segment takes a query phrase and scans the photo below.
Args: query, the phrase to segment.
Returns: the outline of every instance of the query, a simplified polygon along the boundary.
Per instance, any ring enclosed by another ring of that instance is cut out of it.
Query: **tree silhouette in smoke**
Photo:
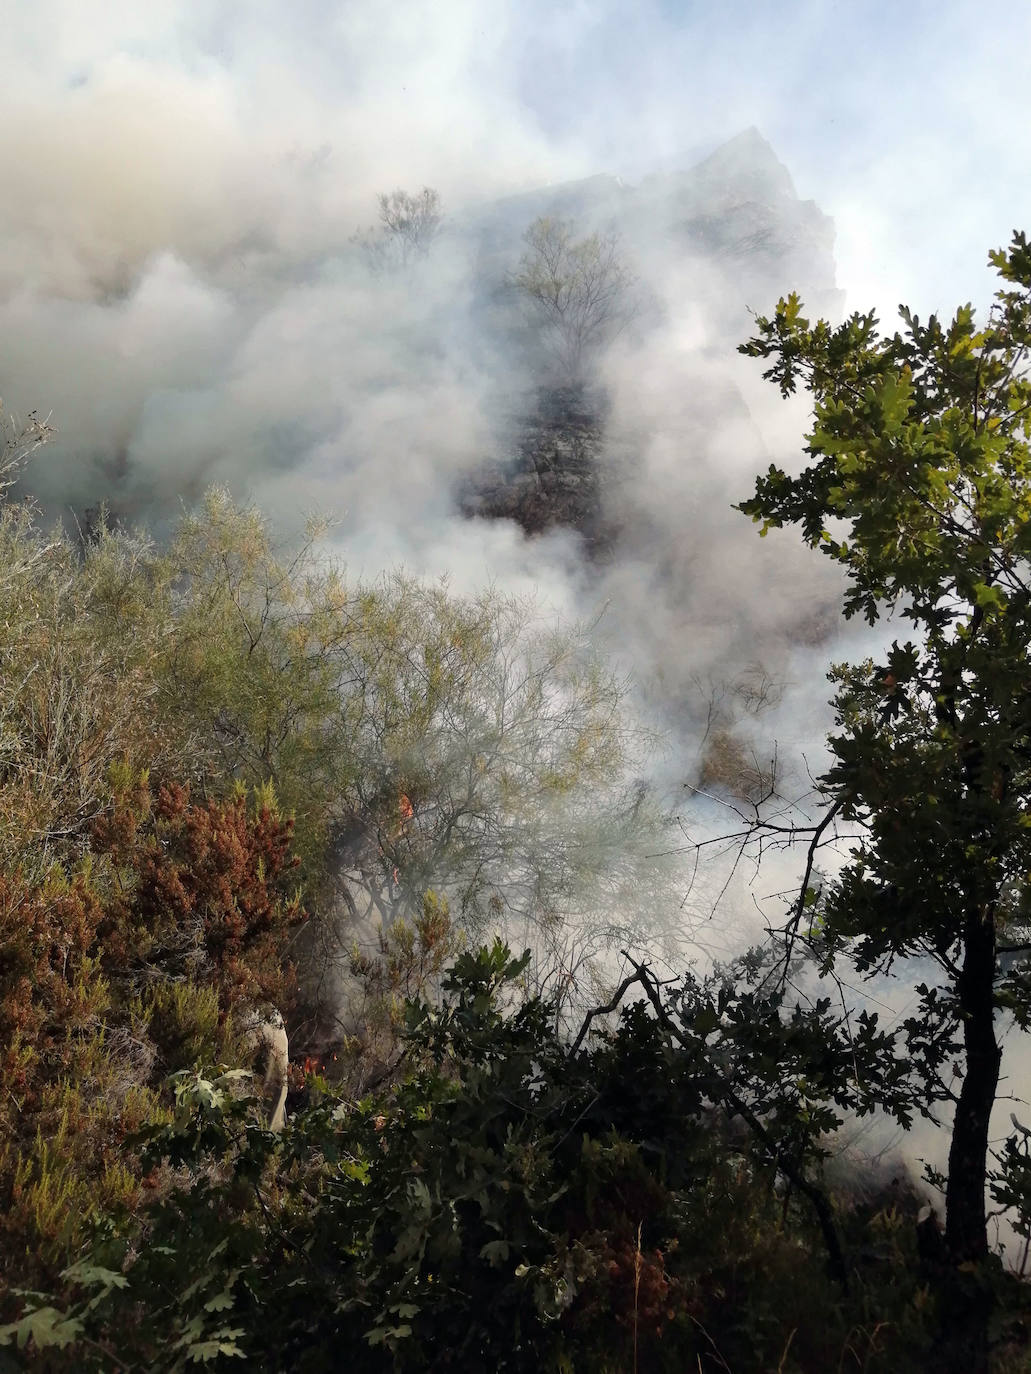
[[[378,195],[379,224],[356,234],[352,241],[359,246],[372,270],[377,273],[388,273],[406,269],[416,262],[426,258],[440,230],[443,219],[439,194],[432,188],[424,187],[417,195],[398,189]]]
[[[558,383],[570,386],[580,384],[600,352],[631,320],[636,310],[629,291],[635,280],[616,235],[593,233],[577,240],[572,223],[545,216],[534,221],[524,235],[526,250],[510,283],[520,292],[540,330],[540,343],[554,370]]]

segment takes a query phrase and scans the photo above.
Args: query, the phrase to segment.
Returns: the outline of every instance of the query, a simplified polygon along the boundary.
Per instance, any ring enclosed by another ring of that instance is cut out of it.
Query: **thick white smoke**
[[[834,307],[825,251],[817,268],[792,236],[800,209],[787,173],[754,137],[717,173],[696,178],[573,181],[595,167],[582,132],[548,133],[532,118],[525,91],[531,42],[525,18],[500,1],[491,5],[300,6],[287,26],[272,6],[42,6],[14,17],[10,31],[21,58],[11,75],[0,139],[6,226],[0,250],[0,385],[10,408],[51,411],[60,433],[32,475],[44,505],[67,518],[104,499],[119,517],[163,526],[213,482],[259,503],[287,537],[312,509],[334,517],[333,549],[357,576],[400,565],[468,589],[532,592],[562,616],[587,618],[637,684],[642,707],[670,738],[655,775],[673,796],[696,769],[711,698],[762,664],[794,703],[823,701],[822,674],[811,672],[833,622],[834,581],[790,539],[761,543],[730,503],[744,497],[759,466],[796,448],[804,417],[759,388],[755,368],[733,353],[749,324],[747,307],[766,308],[801,275]],[[539,213],[570,215],[582,230],[616,228],[648,306],[604,362],[610,411],[600,459],[606,514],[622,532],[612,559],[591,567],[574,532],[557,531],[530,541],[511,522],[468,521],[458,513],[460,489],[490,459],[505,464],[533,398],[533,382],[512,330],[504,280],[519,258],[522,232]],[[375,275],[350,239],[376,216],[376,191],[428,184],[440,189],[448,219],[430,258],[405,276]],[[786,219],[775,250],[685,242],[680,220],[747,201],[751,175],[756,197]],[[570,15],[546,40],[569,53],[586,21]],[[759,725],[755,749],[767,751],[773,736]],[[777,724],[790,735],[791,710]]]
[[[762,541],[732,507],[770,457],[796,461],[805,406],[783,404],[733,348],[749,329],[748,308],[768,309],[780,293],[802,284],[820,309],[840,309],[826,262],[784,168],[743,140],[743,179],[728,188],[726,163],[696,179],[646,175],[655,166],[685,171],[684,147],[712,145],[757,118],[796,155],[811,191],[823,170],[827,204],[843,206],[850,264],[866,225],[865,282],[874,287],[885,242],[901,250],[891,203],[911,141],[883,142],[862,176],[859,132],[835,134],[805,114],[872,98],[867,84],[823,78],[813,56],[832,19],[818,3],[743,27],[729,10],[677,20],[659,6],[574,9],[560,16],[506,3],[299,4],[286,13],[271,4],[153,3],[145,7],[46,0],[3,16],[10,53],[0,134],[4,234],[0,240],[0,387],[9,408],[52,412],[61,433],[35,470],[33,485],[50,510],[69,516],[103,499],[122,517],[162,524],[214,481],[260,503],[286,534],[312,509],[336,516],[335,547],[358,575],[400,564],[426,575],[449,574],[456,589],[532,590],[559,613],[593,619],[671,741],[656,773],[674,789],[696,766],[713,700],[761,667],[783,689],[779,709],[742,728],[742,740],[765,760],[776,736],[783,768],[819,765],[828,658],[836,654],[835,578],[789,534]],[[614,558],[592,568],[572,532],[526,540],[515,525],[462,519],[455,495],[488,458],[504,462],[532,392],[525,359],[496,320],[527,223],[547,211],[620,232],[649,308],[604,361],[610,411],[601,460],[606,509],[622,532]],[[375,217],[377,191],[428,184],[439,188],[449,217],[430,260],[406,278],[374,277],[349,239]],[[686,244],[678,221],[709,209],[714,221],[742,200],[757,155],[755,198],[785,218],[779,243]],[[792,105],[766,65],[782,49],[809,63],[809,91]],[[935,28],[936,71],[954,73],[967,35],[955,23]],[[1001,237],[1010,225],[965,210],[961,236]],[[828,166],[835,140],[856,173],[846,195]],[[917,181],[942,166],[943,150],[922,134]],[[625,175],[569,187],[610,159]],[[855,51],[874,53],[873,31],[853,34]],[[899,35],[890,69],[904,59],[907,30]],[[1000,127],[978,106],[982,134]],[[877,130],[891,122],[887,106],[876,108]]]
[[[1020,7],[865,6],[850,11],[813,0],[781,6],[629,4],[622,0],[564,7],[504,0],[300,0],[287,8],[267,0],[38,0],[0,5],[6,55],[0,126],[0,394],[10,410],[52,412],[60,437],[37,462],[32,485],[50,512],[67,516],[105,499],[118,515],[162,526],[213,482],[259,503],[286,535],[313,509],[336,517],[334,548],[360,576],[401,564],[467,591],[491,583],[587,620],[636,683],[642,711],[668,731],[654,777],[674,795],[697,769],[715,701],[740,718],[738,737],[763,765],[777,739],[785,791],[804,789],[806,763],[818,772],[827,717],[826,661],[865,653],[862,631],[841,632],[835,577],[788,532],[763,541],[732,507],[770,458],[797,463],[805,406],[783,404],[733,348],[749,329],[748,307],[767,311],[781,293],[808,284],[821,311],[842,306],[809,243],[729,260],[678,238],[676,186],[645,177],[684,170],[724,139],[755,122],[838,225],[840,276],[851,309],[910,297],[923,313],[984,289],[983,253],[1030,217],[1026,59],[1030,20]],[[533,386],[524,357],[496,322],[522,231],[535,215],[555,210],[619,228],[650,308],[604,360],[610,410],[601,462],[607,512],[622,531],[614,557],[593,567],[570,531],[527,540],[513,523],[464,520],[456,495],[487,458],[504,462]],[[407,278],[372,277],[350,237],[375,219],[377,191],[438,188],[449,219],[430,260]],[[733,950],[751,902],[788,884],[788,871],[767,869],[727,894],[733,921],[698,926],[699,943],[716,957]],[[763,670],[781,689],[778,705],[753,720],[733,690]],[[758,199],[798,210],[784,172],[767,163]],[[601,171],[625,177],[569,192],[556,188]],[[690,823],[719,827],[716,805]]]

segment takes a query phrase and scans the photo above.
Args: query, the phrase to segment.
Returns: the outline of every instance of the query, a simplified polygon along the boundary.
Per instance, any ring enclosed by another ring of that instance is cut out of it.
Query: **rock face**
[[[789,172],[755,128],[750,128],[721,147],[686,173],[646,179],[637,192],[642,212],[667,219],[672,239],[686,252],[701,257],[708,265],[724,269],[723,295],[732,310],[744,300],[752,307],[765,309],[780,295],[799,290],[813,314],[838,315],[844,296],[835,286],[834,222],[812,202],[799,199]]]
[[[289,1042],[282,1015],[276,1010],[270,1014],[254,1013],[244,1028],[246,1041],[254,1056],[255,1081],[259,1083],[261,1096],[264,1104],[268,1129],[275,1132],[281,1131],[285,1124],[289,1061]]]
[[[572,221],[578,233],[616,233],[638,273],[641,309],[634,331],[639,340],[656,331],[676,331],[678,311],[699,321],[708,347],[729,354],[750,329],[752,309],[768,311],[779,296],[797,289],[812,315],[839,316],[844,295],[836,289],[832,221],[812,202],[799,199],[789,173],[757,130],[749,128],[687,171],[650,176],[634,187],[606,175],[514,196],[485,209],[463,231],[476,241],[484,296],[492,300],[500,328],[518,341],[518,303],[505,283],[522,250],[522,233],[539,216],[548,215]],[[541,385],[532,390],[493,454],[459,492],[460,510],[470,518],[511,519],[530,536],[561,526],[577,531],[594,557],[612,550],[628,512],[610,496],[634,479],[623,458],[614,458],[606,431],[610,408],[602,387]],[[705,430],[705,416],[699,413],[690,427]],[[533,372],[532,347],[526,352]]]
[[[593,553],[605,544],[609,535],[604,517],[598,454],[604,433],[604,398],[579,386],[542,389],[521,419],[515,420],[512,459],[496,459],[477,473],[460,494],[460,510],[469,518],[512,519],[531,537],[558,526],[578,530]]]

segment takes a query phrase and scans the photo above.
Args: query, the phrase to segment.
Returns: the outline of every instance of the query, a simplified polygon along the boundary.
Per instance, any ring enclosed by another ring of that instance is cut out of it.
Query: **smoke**
[[[287,539],[311,510],[333,517],[332,549],[358,577],[400,565],[464,591],[532,592],[557,614],[585,619],[637,685],[641,711],[669,740],[651,771],[673,798],[698,767],[716,695],[737,718],[744,750],[769,751],[771,734],[735,705],[733,685],[759,666],[788,689],[778,730],[801,718],[810,737],[825,684],[812,667],[834,625],[835,579],[790,539],[761,542],[730,504],[747,496],[755,470],[796,452],[805,414],[762,392],[754,367],[733,353],[750,324],[747,307],[765,308],[803,277],[832,309],[838,307],[823,219],[797,201],[787,170],[753,138],[702,178],[647,178],[658,143],[629,167],[631,140],[654,127],[653,104],[615,140],[613,115],[644,79],[615,52],[616,6],[545,15],[506,3],[300,4],[286,17],[272,4],[85,5],[49,0],[6,19],[13,53],[0,129],[5,231],[0,242],[0,392],[12,410],[51,412],[60,434],[33,471],[32,486],[49,512],[69,519],[104,500],[118,517],[163,528],[214,482],[263,507]],[[542,212],[569,216],[582,231],[615,229],[638,280],[644,309],[604,361],[608,412],[601,463],[606,516],[622,531],[612,559],[592,567],[573,531],[527,540],[511,522],[467,521],[457,511],[462,486],[489,460],[504,465],[534,396],[534,378],[505,286],[529,224]],[[440,191],[447,219],[428,259],[402,274],[374,274],[351,238],[375,220],[377,192],[429,185]],[[682,223],[746,204],[750,193],[767,207],[773,245],[685,239]],[[734,114],[695,120],[692,139],[712,147],[758,109],[735,98]],[[632,20],[656,55],[673,22],[656,8]],[[627,180],[595,176],[608,156]],[[598,60],[584,70],[583,44]]]
[[[726,727],[762,767],[776,739],[784,784],[804,785],[803,753],[817,772],[827,715],[824,664],[853,650],[838,626],[836,577],[789,533],[762,541],[732,508],[768,461],[797,462],[806,409],[783,404],[733,348],[782,292],[800,286],[817,311],[841,312],[840,284],[853,305],[938,269],[951,293],[954,251],[976,264],[1022,206],[1020,179],[985,175],[1029,136],[1017,110],[1024,85],[973,69],[969,87],[994,97],[969,104],[960,74],[969,55],[989,51],[1004,70],[1024,47],[995,40],[1026,21],[983,7],[977,32],[922,5],[892,20],[892,45],[879,37],[880,5],[863,18],[811,0],[764,14],[742,5],[699,7],[685,18],[662,3],[548,7],[476,0],[330,3],[214,5],[208,0],[140,5],[47,0],[4,15],[9,53],[0,136],[4,231],[0,244],[0,390],[12,410],[52,412],[60,433],[31,478],[46,508],[67,518],[104,499],[121,518],[163,526],[213,482],[259,503],[287,537],[311,510],[334,517],[333,547],[357,576],[400,565],[467,591],[491,583],[586,620],[637,684],[642,711],[668,735],[653,775],[674,794],[696,772],[713,729]],[[511,522],[467,521],[457,511],[462,485],[488,461],[505,465],[533,397],[533,380],[504,289],[528,225],[543,212],[620,234],[644,307],[604,360],[607,421],[601,467],[604,513],[621,532],[612,558],[592,566],[572,531],[527,540]],[[447,218],[429,259],[405,275],[373,275],[351,237],[375,221],[377,192],[430,185],[440,192]],[[761,125],[808,194],[837,215],[847,268],[835,283],[830,224],[795,192],[788,170],[750,134],[700,173],[689,169],[750,122]],[[760,673],[778,687],[765,714],[749,713],[740,688]],[[979,196],[958,198],[946,171],[976,169]],[[943,247],[943,196],[957,247]],[[932,127],[916,114],[927,101],[940,112]],[[919,81],[900,80],[917,56]]]
[[[358,577],[400,565],[468,592],[491,584],[585,621],[636,685],[639,710],[667,739],[650,763],[653,783],[679,806],[720,731],[760,773],[776,754],[782,792],[799,796],[823,764],[828,661],[876,652],[863,629],[841,628],[834,572],[787,531],[762,540],[732,507],[770,460],[799,464],[806,406],[783,403],[734,350],[760,312],[796,286],[823,313],[878,305],[885,321],[899,298],[929,310],[990,291],[983,255],[1031,217],[1026,167],[1031,148],[1025,63],[1031,19],[1019,5],[840,7],[809,0],[778,6],[609,1],[560,7],[506,0],[299,0],[288,8],[262,0],[41,1],[1,7],[7,54],[0,136],[0,394],[10,410],[52,412],[60,437],[38,460],[31,483],[49,513],[68,518],[103,499],[118,516],[163,528],[212,482],[260,504],[287,538],[311,510],[334,517],[332,548]],[[558,530],[529,541],[514,523],[463,519],[457,508],[462,485],[488,462],[505,465],[534,390],[504,287],[528,224],[543,212],[571,217],[583,231],[616,229],[639,282],[643,309],[603,362],[608,411],[600,463],[605,513],[621,531],[612,558],[592,565],[577,534]],[[691,845],[685,837],[684,889],[698,949],[710,959],[731,956],[793,880],[792,863],[740,870],[708,921],[726,867],[690,889]],[[375,222],[377,192],[438,189],[448,218],[430,257],[403,276],[373,275],[351,237]],[[747,125],[757,125],[837,229],[837,281],[828,226],[750,137],[715,176],[677,178]],[[693,801],[689,836],[710,837],[727,824],[719,802]],[[1013,1092],[1026,1095],[1028,1074],[1008,1046]],[[707,208],[716,239],[682,234]],[[737,215],[738,240],[719,242],[720,225]],[[766,683],[763,712],[748,705],[757,684]],[[881,993],[900,1014],[906,989]]]

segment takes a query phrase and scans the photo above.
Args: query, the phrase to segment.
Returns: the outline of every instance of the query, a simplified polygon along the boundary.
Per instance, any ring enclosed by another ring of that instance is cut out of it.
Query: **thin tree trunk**
[[[954,1262],[980,1262],[988,1255],[985,1195],[989,1126],[999,1080],[1001,1052],[994,1032],[995,931],[991,912],[979,913],[967,921],[964,960],[958,987],[966,1059],[965,1074],[957,1104],[950,1151],[946,1206],[946,1241]]]
[[[958,987],[966,1061],[964,1078],[957,1103],[951,1142],[946,1197],[946,1243],[952,1271],[942,1296],[948,1367],[969,1374],[981,1374],[988,1369],[988,1322],[992,1306],[987,1279],[959,1266],[982,1265],[988,1258],[986,1195],[989,1128],[999,1080],[1001,1053],[995,1034],[993,991],[996,961],[994,911],[991,907],[969,913],[965,924],[964,959]]]

